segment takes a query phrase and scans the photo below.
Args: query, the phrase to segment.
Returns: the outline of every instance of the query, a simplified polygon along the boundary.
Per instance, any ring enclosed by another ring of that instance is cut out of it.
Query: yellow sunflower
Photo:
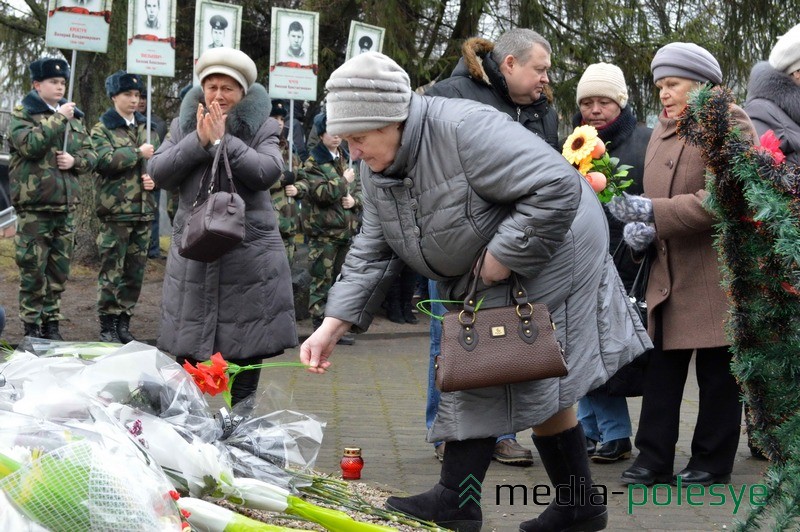
[[[591,126],[578,126],[566,140],[562,149],[562,154],[571,164],[583,166],[583,163],[587,161],[591,164],[591,154],[597,142],[598,138],[597,130]]]

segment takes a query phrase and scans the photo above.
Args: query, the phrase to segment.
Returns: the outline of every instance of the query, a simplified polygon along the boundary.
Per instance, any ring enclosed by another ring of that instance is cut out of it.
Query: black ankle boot
[[[118,321],[116,329],[118,338],[121,343],[128,343],[136,340],[136,338],[130,333],[129,329],[131,316],[127,314],[123,313],[118,316]]]
[[[389,497],[386,502],[387,508],[405,513],[418,519],[434,522],[443,527],[461,532],[479,532],[482,525],[482,514],[479,502],[474,497],[480,494],[468,488],[473,485],[479,491],[490,463],[495,443],[495,437],[470,440],[447,442],[447,451],[444,455],[439,483],[430,490],[418,495],[407,497]]]
[[[24,337],[41,338],[42,335],[39,324],[23,322],[24,328]]]
[[[586,439],[580,424],[553,436],[542,437],[532,436],[549,478],[555,489],[555,498],[545,510],[535,519],[521,523],[519,528],[521,532],[590,532],[606,529],[608,518],[605,502],[597,489],[592,487],[592,480],[586,448]]]
[[[59,322],[51,320],[44,322],[41,333],[43,338],[51,340],[60,341],[64,340],[59,331]]]
[[[119,316],[115,315],[100,315],[99,318],[101,326],[101,330],[99,338],[100,342],[107,342],[120,343],[120,339],[117,331]]]

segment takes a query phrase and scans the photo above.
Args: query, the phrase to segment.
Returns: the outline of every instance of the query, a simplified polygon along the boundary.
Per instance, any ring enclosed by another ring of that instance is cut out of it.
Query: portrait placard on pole
[[[106,53],[108,45],[112,0],[49,0],[49,5],[46,32],[46,46],[51,47],[84,51]]]
[[[128,10],[127,69],[128,73],[173,77],[175,70],[175,45],[176,0],[128,0]]]
[[[355,21],[351,21],[349,36],[346,54],[346,60],[365,52],[371,51],[382,52],[382,48],[385,32],[385,28],[371,25]]]
[[[317,100],[318,49],[318,36],[319,14],[315,12],[294,10],[272,7],[272,14],[269,83],[269,92],[272,97],[303,100]]]
[[[205,50],[222,47],[239,49],[240,45],[242,6],[228,4],[207,0],[196,0],[195,23],[194,54],[193,62],[195,63]],[[198,80],[195,74],[193,83],[197,84]]]

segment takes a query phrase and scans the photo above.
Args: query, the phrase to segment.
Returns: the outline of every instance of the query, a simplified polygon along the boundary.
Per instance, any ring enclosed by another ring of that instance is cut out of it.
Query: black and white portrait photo
[[[289,66],[309,66],[315,64],[317,22],[316,21],[316,13],[278,8],[274,8],[275,13],[273,19],[272,32],[273,30],[271,56],[275,62]]]
[[[242,6],[210,1],[200,1],[197,9],[195,37],[195,60],[206,50],[225,47],[239,49],[239,44]]]
[[[385,29],[380,27],[370,25],[354,21],[352,21],[348,41],[346,60],[362,53],[373,51],[381,52]]]

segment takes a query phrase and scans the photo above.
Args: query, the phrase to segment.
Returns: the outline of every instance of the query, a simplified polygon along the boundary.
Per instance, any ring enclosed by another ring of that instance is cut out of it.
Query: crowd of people
[[[26,335],[61,340],[60,298],[69,277],[81,174],[95,176],[99,264],[97,308],[101,340],[127,342],[147,258],[158,256],[158,195],[161,188],[176,197],[173,236],[167,256],[158,347],[182,361],[202,362],[218,351],[241,366],[258,363],[298,344],[291,274],[299,234],[309,247],[309,310],[315,332],[300,346],[300,358],[315,374],[328,370],[335,345],[351,345],[383,305],[393,322],[415,323],[410,304],[420,275],[426,281],[434,317],[448,310],[442,303],[463,300],[477,255],[485,256],[478,286],[483,309],[507,305],[512,271],[524,286],[529,301],[547,304],[570,369],[565,377],[441,394],[434,385],[434,361],[441,351],[441,322],[432,318],[426,425],[442,470],[438,484],[422,495],[389,498],[387,506],[458,531],[481,530],[481,508],[459,499],[459,484],[470,475],[482,482],[492,459],[510,465],[533,466],[533,452],[516,441],[516,433],[527,429],[557,496],[540,515],[519,525],[523,531],[602,530],[608,523],[606,507],[595,502],[590,466],[631,458],[633,430],[625,396],[609,384],[639,362],[642,407],[634,442],[639,454],[620,480],[628,485],[729,483],[739,439],[742,408],[738,386],[730,371],[731,351],[724,330],[729,307],[713,242],[715,218],[705,207],[705,166],[701,153],[677,136],[677,122],[695,89],[723,84],[724,74],[712,53],[695,43],[673,42],[661,47],[651,59],[653,83],[663,107],[652,130],[632,113],[623,68],[603,62],[588,65],[579,79],[572,126],[592,125],[613,157],[630,166],[631,187],[602,207],[590,185],[561,154],[558,120],[549,86],[552,48],[540,34],[528,29],[513,29],[493,41],[469,39],[454,73],[421,95],[413,92],[407,73],[389,57],[377,52],[360,53],[333,72],[327,82],[324,110],[314,118],[312,138],[287,142],[288,103],[270,99],[250,56],[232,48],[205,50],[195,66],[199,84],[187,91],[172,125],[145,118],[147,90],[140,76],[119,70],[105,80],[110,107],[90,129],[77,105],[64,99],[70,66],[62,59],[42,58],[29,65],[33,89],[15,110],[11,124],[11,201],[17,211],[16,261],[20,271],[19,313]],[[777,41],[768,60],[753,66],[745,106],[730,109],[741,132],[755,143],[766,130],[773,130],[790,162],[800,155],[800,28],[797,24]],[[236,191],[246,203],[244,241],[215,261],[202,262],[182,257],[178,248],[184,222],[211,179],[217,189]],[[699,414],[688,463],[674,475],[681,402],[690,362],[694,358],[700,393]],[[231,391],[234,404],[256,391],[260,372],[251,369],[238,376]],[[629,296],[643,269],[648,276],[645,319]]]

